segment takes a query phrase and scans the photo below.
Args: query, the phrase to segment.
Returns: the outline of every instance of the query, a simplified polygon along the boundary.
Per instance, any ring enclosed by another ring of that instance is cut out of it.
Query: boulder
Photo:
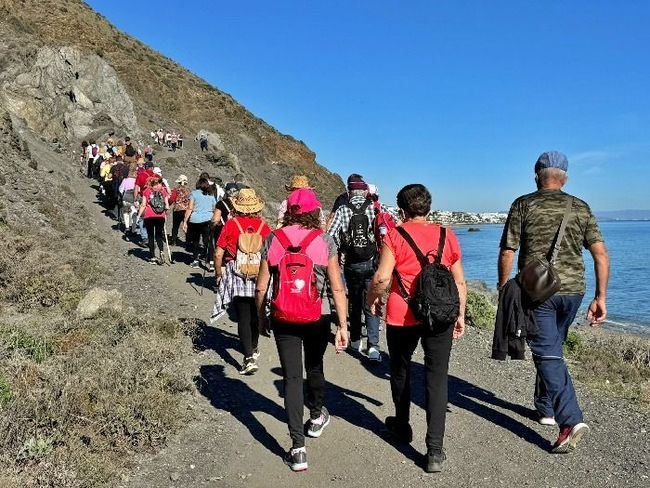
[[[123,307],[122,294],[118,291],[114,289],[110,290],[106,290],[99,288],[93,288],[82,298],[77,307],[76,311],[79,316],[84,319],[89,319],[95,317],[100,310],[107,309],[121,311]]]

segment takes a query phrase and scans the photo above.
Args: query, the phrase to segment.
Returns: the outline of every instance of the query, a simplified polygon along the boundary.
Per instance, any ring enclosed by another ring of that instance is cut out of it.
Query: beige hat
[[[181,174],[176,180],[176,183],[188,184],[188,177],[185,175]]]
[[[232,203],[235,210],[238,212],[246,214],[252,214],[260,212],[263,208],[265,204],[256,193],[254,189],[248,188],[244,188],[239,192]]]
[[[311,188],[309,181],[307,176],[301,175],[294,175],[291,180],[290,184],[284,186],[288,192],[296,189],[307,188]]]

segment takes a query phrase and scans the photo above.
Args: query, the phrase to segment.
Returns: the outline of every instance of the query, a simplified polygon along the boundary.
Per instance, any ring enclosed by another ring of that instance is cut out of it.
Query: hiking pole
[[[164,234],[166,247],[170,265],[173,264],[173,261],[171,252],[170,247],[168,242],[167,229],[166,225],[167,219],[166,217],[165,219]]]

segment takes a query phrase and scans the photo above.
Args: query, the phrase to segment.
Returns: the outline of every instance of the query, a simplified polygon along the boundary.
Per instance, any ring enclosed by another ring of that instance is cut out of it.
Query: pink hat
[[[290,213],[297,215],[308,213],[313,211],[322,207],[321,203],[313,190],[309,188],[300,188],[295,190],[288,196],[287,203],[287,207]]]

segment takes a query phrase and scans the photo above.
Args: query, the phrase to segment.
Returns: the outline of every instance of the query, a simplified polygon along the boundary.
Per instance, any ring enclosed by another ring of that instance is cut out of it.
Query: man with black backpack
[[[364,313],[367,333],[367,341],[366,354],[371,361],[381,361],[381,355],[379,345],[379,331],[380,317],[372,314],[369,307],[365,305],[367,291],[374,273],[378,252],[373,227],[376,211],[372,201],[368,197],[368,185],[362,181],[353,181],[348,183],[349,201],[337,209],[328,230],[328,234],[333,238],[343,256],[344,266],[344,274],[348,290],[349,312],[350,347],[355,351],[362,352],[361,337],[361,314]]]

